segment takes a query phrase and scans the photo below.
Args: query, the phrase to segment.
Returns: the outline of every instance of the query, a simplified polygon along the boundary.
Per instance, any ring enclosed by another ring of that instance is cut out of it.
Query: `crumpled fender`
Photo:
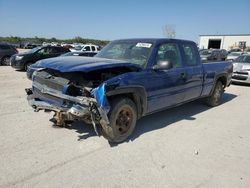
[[[91,96],[92,94],[95,98],[97,102],[97,107],[101,117],[100,123],[103,125],[109,125],[109,120],[107,116],[108,113],[110,109],[110,105],[108,101],[106,96],[105,83],[103,83],[103,84],[96,88],[91,91]]]
[[[105,83],[96,88],[91,91],[91,93],[95,98],[97,101],[98,107],[102,108],[106,113],[108,113],[110,109],[110,106],[106,96]]]

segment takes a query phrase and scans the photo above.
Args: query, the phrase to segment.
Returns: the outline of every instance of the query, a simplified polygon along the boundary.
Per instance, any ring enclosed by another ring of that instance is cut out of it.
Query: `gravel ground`
[[[49,120],[53,115],[42,112],[35,113],[27,104],[24,88],[31,87],[31,82],[26,77],[25,72],[18,72],[9,67],[1,66],[0,71],[0,181],[0,187],[107,187],[181,187],[186,188],[201,187],[250,188],[250,122],[248,118],[250,106],[250,87],[233,85],[227,89],[223,97],[223,104],[214,108],[208,108],[199,101],[190,103],[182,106],[145,117],[140,120],[130,141],[117,145],[111,145],[102,137],[96,136],[91,126],[78,123],[73,124],[70,128],[54,128]]]

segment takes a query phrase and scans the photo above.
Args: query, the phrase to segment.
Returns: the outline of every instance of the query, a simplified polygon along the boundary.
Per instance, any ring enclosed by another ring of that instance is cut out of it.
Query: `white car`
[[[229,54],[228,55],[226,60],[231,61],[235,60],[237,58],[244,53],[242,52],[232,52]]]
[[[78,46],[72,49],[69,50],[73,52],[79,51],[88,52],[99,52],[100,51],[100,47],[96,45],[88,44],[87,45],[79,46]]]
[[[234,60],[233,65],[233,69],[232,82],[241,83],[249,83],[250,85],[250,55],[248,54],[247,54],[239,56],[237,59]]]

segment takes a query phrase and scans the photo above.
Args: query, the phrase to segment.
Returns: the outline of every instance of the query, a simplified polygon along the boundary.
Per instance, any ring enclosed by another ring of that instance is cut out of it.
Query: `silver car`
[[[232,82],[245,83],[249,83],[250,85],[250,55],[248,54],[244,55],[242,55],[237,58],[233,61],[233,69]]]

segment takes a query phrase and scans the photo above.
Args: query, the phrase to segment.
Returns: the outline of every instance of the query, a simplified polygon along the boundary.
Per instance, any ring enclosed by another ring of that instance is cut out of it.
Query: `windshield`
[[[146,64],[150,54],[152,47],[152,43],[148,43],[133,41],[114,41],[109,44],[100,51],[95,57],[106,58],[110,59],[127,60],[131,63],[136,64],[144,68]]]
[[[240,56],[240,53],[231,53],[228,55],[233,56]]]
[[[77,46],[73,49],[77,50],[81,50],[82,48],[82,46]]]
[[[211,51],[205,50],[204,50],[199,53],[202,55],[210,55],[211,53]]]
[[[241,63],[250,63],[250,56],[240,56],[234,60],[236,61],[234,62]]]
[[[42,48],[41,45],[40,47],[36,47],[28,51],[29,53],[33,53]]]

